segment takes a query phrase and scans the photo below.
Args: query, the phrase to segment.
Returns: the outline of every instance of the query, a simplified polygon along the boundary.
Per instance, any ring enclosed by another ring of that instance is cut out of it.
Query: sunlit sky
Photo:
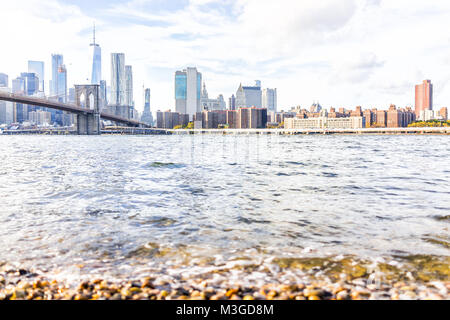
[[[0,52],[0,72],[7,73],[11,80],[27,70],[27,60],[41,60],[46,62],[46,87],[50,79],[51,53],[62,53],[67,68],[69,85],[86,83],[91,71],[90,50],[93,22],[97,27],[97,41],[102,49],[102,77],[110,83],[110,52],[125,52],[126,64],[133,65],[136,108],[141,111],[143,107],[143,85],[152,89],[152,111],[174,109],[174,71],[195,65],[203,75],[211,98],[223,94],[226,100],[236,91],[240,83],[251,85],[258,79],[264,87],[277,88],[279,110],[299,105],[309,107],[316,99],[325,107],[345,107],[352,108],[356,106],[386,108],[392,103],[402,107],[414,104],[414,85],[425,79],[431,79],[435,87],[434,99],[435,109],[450,104],[450,0],[319,0],[133,0],[129,1],[105,0],[67,0],[6,0],[1,2],[0,19],[2,46]]]

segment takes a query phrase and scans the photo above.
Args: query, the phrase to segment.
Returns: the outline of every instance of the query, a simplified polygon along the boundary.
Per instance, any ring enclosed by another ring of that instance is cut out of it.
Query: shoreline
[[[366,128],[344,129],[167,129],[147,128],[117,127],[106,130],[101,130],[101,135],[196,135],[200,134],[225,135],[314,135],[405,135],[450,135],[450,127],[418,127],[396,128]],[[1,135],[77,135],[75,131],[61,130],[56,128],[54,129],[37,129],[15,130],[5,130]]]
[[[252,267],[242,267],[235,269],[215,270],[185,277],[182,272],[172,276],[164,273],[160,274],[150,273],[141,277],[128,278],[100,277],[86,274],[76,280],[41,274],[36,270],[23,269],[6,265],[0,266],[0,300],[450,300],[450,279],[446,276],[419,276],[421,270],[411,272],[409,268],[404,268],[399,273],[391,272],[395,267],[385,264],[382,273],[371,273],[362,265],[349,261],[345,270],[334,270],[334,276],[329,275],[325,270],[305,261],[309,268],[300,276],[296,275],[292,276],[292,269],[283,266],[277,273],[271,270]],[[332,265],[333,270],[337,266]]]

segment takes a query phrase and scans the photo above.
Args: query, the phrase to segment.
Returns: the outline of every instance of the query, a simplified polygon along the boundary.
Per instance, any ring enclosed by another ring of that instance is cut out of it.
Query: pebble
[[[362,278],[352,280],[348,277],[335,280],[328,279],[323,272],[322,277],[312,278],[306,278],[305,273],[299,273],[304,281],[296,282],[297,276],[291,271],[285,273],[281,272],[277,276],[271,275],[259,276],[257,281],[252,280],[241,283],[242,275],[241,271],[235,270],[216,271],[202,278],[191,276],[187,279],[164,277],[160,279],[153,277],[147,277],[137,281],[126,281],[114,283],[101,279],[80,282],[78,286],[70,287],[67,283],[45,278],[38,276],[28,277],[32,273],[21,268],[22,272],[11,269],[7,272],[0,270],[0,300],[22,300],[26,299],[43,300],[55,299],[76,300],[141,300],[145,299],[154,300],[158,299],[163,300],[253,300],[347,300],[352,299],[359,300],[363,299],[380,300],[390,299],[395,300],[449,300],[450,282],[434,281],[394,281],[383,279],[375,285],[372,281]],[[259,270],[258,275],[262,274]]]
[[[349,296],[348,292],[345,290],[343,290],[339,292],[336,296],[337,300],[347,300]]]

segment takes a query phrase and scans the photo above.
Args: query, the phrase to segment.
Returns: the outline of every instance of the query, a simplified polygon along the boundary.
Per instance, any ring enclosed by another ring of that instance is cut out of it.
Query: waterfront
[[[161,283],[210,277],[212,282],[220,276],[247,286],[302,281],[324,277],[337,281],[347,272],[353,280],[361,281],[379,273],[390,274],[395,281],[430,282],[449,283],[449,250],[450,168],[448,163],[450,144],[447,136],[280,136],[165,135],[159,136],[0,136],[0,191],[2,198],[0,217],[0,263],[3,268],[31,270],[39,275],[76,285],[83,280],[102,278],[110,281],[139,279],[148,276],[156,277]],[[441,296],[448,298],[447,291],[439,289]]]

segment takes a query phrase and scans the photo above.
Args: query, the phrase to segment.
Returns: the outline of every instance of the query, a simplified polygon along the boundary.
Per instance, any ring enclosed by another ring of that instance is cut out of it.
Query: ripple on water
[[[443,137],[404,136],[399,144],[398,137],[374,136],[287,137],[283,136],[204,136],[169,136],[145,137],[120,136],[82,137],[52,137],[34,136],[0,137],[2,167],[0,174],[2,209],[0,213],[0,256],[1,260],[58,269],[80,264],[87,265],[79,272],[127,270],[130,264],[149,265],[162,270],[182,259],[187,269],[192,266],[178,246],[188,245],[189,254],[200,261],[208,261],[212,254],[220,254],[225,261],[242,250],[260,247],[253,255],[244,255],[251,263],[272,257],[283,259],[287,255],[303,260],[306,248],[312,248],[319,261],[282,261],[285,265],[334,267],[328,257],[338,254],[354,255],[355,259],[347,265],[350,271],[354,261],[364,263],[374,257],[418,256],[410,262],[395,258],[405,264],[428,270],[423,276],[445,278],[444,259],[449,254],[448,223],[450,172],[447,167],[450,154],[450,139]]]

